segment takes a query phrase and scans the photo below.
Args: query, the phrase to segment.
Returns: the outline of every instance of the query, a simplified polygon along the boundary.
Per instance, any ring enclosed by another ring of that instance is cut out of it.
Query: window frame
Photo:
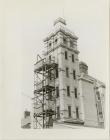
[[[59,98],[60,94],[59,96],[59,86],[56,86],[56,98]]]
[[[49,41],[49,47],[53,46],[52,45],[51,41],[50,43]]]
[[[72,48],[74,43],[72,42],[74,41],[70,40],[70,47]]]
[[[57,66],[56,71],[55,78],[58,78],[59,77],[59,73],[58,68]]]
[[[61,107],[57,106],[57,119],[60,119],[60,108]]]
[[[52,80],[52,74],[50,70],[48,73],[48,75],[50,80]]]
[[[49,55],[49,61],[53,60],[52,59],[51,55]]]
[[[99,91],[97,91],[96,94],[98,100],[100,101],[101,99]]]
[[[52,92],[51,90],[49,94],[48,92],[48,99],[51,100],[52,100]]]
[[[76,119],[79,119],[79,107],[76,107]]]
[[[68,60],[68,53],[69,52],[65,51],[65,60]]]
[[[76,80],[76,70],[73,70],[73,79]]]
[[[75,57],[73,53],[72,55],[72,61],[74,64],[75,61]]]
[[[67,96],[70,97],[70,86],[67,86]]]
[[[69,118],[72,117],[71,110],[71,106],[69,104],[68,109],[68,116]]]
[[[74,89],[74,93],[76,100],[78,98],[78,94],[76,86]]]
[[[70,68],[66,67],[66,77],[69,78],[69,69]]]
[[[67,44],[67,40],[64,36],[63,38],[63,43],[66,44]]]
[[[56,45],[58,41],[58,40],[56,37],[55,42]]]

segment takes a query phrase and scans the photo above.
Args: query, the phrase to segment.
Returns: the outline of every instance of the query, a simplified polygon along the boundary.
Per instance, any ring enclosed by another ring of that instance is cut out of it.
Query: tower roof
[[[44,42],[49,40],[52,36],[54,36],[59,32],[61,32],[66,35],[69,36],[74,39],[78,39],[78,37],[73,33],[75,32],[70,31],[66,26],[65,27],[66,23],[65,19],[61,18],[57,18],[54,22],[54,28],[53,29],[44,40]]]
[[[54,26],[59,23],[63,23],[61,24],[66,25],[66,23],[65,19],[64,19],[60,17],[58,18],[54,21]]]

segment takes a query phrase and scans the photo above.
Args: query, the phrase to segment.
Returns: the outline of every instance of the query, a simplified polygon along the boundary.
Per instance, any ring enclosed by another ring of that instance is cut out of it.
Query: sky
[[[2,35],[3,45],[2,54],[3,58],[3,72],[4,76],[3,79],[3,83],[5,83],[4,90],[3,101],[4,111],[5,109],[4,115],[8,116],[8,120],[4,118],[7,125],[12,121],[12,117],[18,121],[15,123],[19,123],[20,112],[27,108],[30,109],[31,105],[31,101],[30,97],[33,97],[33,92],[34,84],[33,86],[34,78],[34,62],[35,64],[37,54],[41,54],[44,48],[43,40],[52,29],[54,20],[59,17],[63,17],[67,23],[67,27],[72,31],[78,36],[78,49],[80,52],[79,56],[79,60],[86,62],[89,68],[89,74],[94,77],[106,83],[107,75],[107,62],[108,57],[107,38],[107,4],[106,0],[4,0],[1,6],[1,9],[3,14],[1,23],[3,26],[4,31]],[[10,124],[12,130],[17,127],[13,124]],[[11,129],[9,130],[7,126],[7,131],[11,133]]]

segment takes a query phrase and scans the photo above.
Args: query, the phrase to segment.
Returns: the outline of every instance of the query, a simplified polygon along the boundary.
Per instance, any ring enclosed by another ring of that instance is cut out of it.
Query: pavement
[[[74,125],[67,124],[61,123],[54,123],[53,125],[53,129],[77,129],[84,128],[84,126]]]
[[[89,127],[91,126],[86,126],[77,124],[65,123],[54,123],[53,125],[53,129],[92,129],[90,128],[94,129],[92,128],[97,129],[102,129],[104,128],[92,127],[94,126]]]

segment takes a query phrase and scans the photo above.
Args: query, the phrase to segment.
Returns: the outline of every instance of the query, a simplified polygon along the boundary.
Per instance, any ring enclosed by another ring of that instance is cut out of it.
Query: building
[[[82,99],[82,106],[84,114],[84,125],[86,126],[103,127],[104,127],[104,101],[105,91],[105,87],[104,83],[103,83],[98,80],[94,78],[89,75],[88,74],[88,67],[85,62],[80,62],[79,65],[80,72],[79,79],[79,86],[80,96]]]
[[[24,111],[24,116],[21,121],[21,128],[26,128],[27,129],[31,128],[31,119],[30,112],[28,111]]]
[[[45,128],[50,120],[51,118],[54,122],[63,123],[69,123],[73,124],[97,127],[103,126],[104,120],[104,101],[105,85],[101,82],[95,79],[88,75],[88,66],[83,62],[79,62],[78,56],[79,52],[77,49],[77,43],[78,37],[66,27],[66,22],[63,18],[58,18],[54,23],[54,28],[50,34],[44,39],[45,47],[45,51],[42,59],[39,55],[40,60],[37,60],[34,70],[35,75],[34,86],[34,121],[37,129],[40,123],[41,127]]]

